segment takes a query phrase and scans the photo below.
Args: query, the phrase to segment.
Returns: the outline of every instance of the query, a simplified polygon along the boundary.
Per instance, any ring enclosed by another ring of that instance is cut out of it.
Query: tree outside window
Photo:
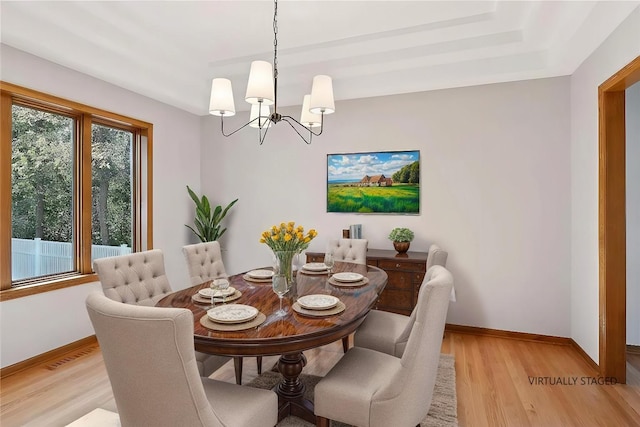
[[[8,298],[3,291],[29,288],[28,293],[13,293],[19,296],[96,280],[91,267],[92,259],[149,249],[151,245],[151,124],[44,94],[0,81],[2,107],[0,114],[3,123],[12,123],[0,132],[0,189],[2,193],[0,208],[0,287],[3,299]],[[35,285],[40,285],[41,290],[33,291]]]

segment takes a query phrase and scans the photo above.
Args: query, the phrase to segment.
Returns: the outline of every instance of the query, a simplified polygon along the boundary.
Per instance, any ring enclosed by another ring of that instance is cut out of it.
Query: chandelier
[[[319,136],[323,130],[324,114],[332,114],[335,110],[331,76],[323,75],[318,75],[313,78],[311,93],[304,96],[303,100],[301,117],[299,121],[289,115],[281,115],[277,111],[278,70],[277,55],[278,43],[277,0],[274,0],[273,30],[274,34],[274,50],[273,65],[265,61],[252,61],[250,71],[245,99],[251,106],[249,121],[237,129],[229,133],[225,133],[224,126],[224,118],[235,115],[235,108],[231,80],[224,78],[214,78],[212,82],[209,113],[221,118],[221,131],[224,137],[229,137],[247,126],[259,129],[258,133],[260,145],[264,142],[268,129],[273,125],[283,122],[287,122],[306,143],[310,144],[313,136]],[[308,138],[304,135],[308,129]],[[272,105],[273,112],[269,111]],[[317,131],[312,130],[319,127]]]

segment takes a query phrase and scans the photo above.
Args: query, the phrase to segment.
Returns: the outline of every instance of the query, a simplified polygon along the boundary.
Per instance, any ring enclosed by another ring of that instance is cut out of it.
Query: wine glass
[[[209,284],[209,286],[212,292],[211,293],[211,307],[209,308],[213,308],[215,307],[215,303],[214,299],[216,292],[218,288],[218,283],[217,285],[216,280],[211,280]]]
[[[228,280],[223,278],[219,279],[215,279],[217,280],[213,281],[217,283],[217,287],[220,291],[222,295],[222,303],[225,304],[226,302],[226,295],[227,297],[226,291],[229,287],[230,285]]]
[[[279,300],[279,309],[275,313],[277,317],[282,317],[288,313],[282,308],[282,302],[283,296],[288,290],[288,285],[287,280],[285,275],[281,274],[275,274],[272,278],[272,285],[274,293],[278,294]]]
[[[333,266],[334,268],[335,261],[332,253],[330,252],[326,252],[325,255],[324,259],[324,263],[327,267],[329,271],[329,275],[331,275],[332,271]]]

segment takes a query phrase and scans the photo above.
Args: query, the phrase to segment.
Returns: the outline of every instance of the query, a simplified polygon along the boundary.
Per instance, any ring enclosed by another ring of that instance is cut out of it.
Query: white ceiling
[[[309,93],[314,74],[327,74],[333,77],[335,98],[340,100],[571,74],[589,55],[640,3],[635,1],[295,1],[280,0],[278,4],[278,105],[300,105],[304,94]],[[226,77],[232,79],[237,110],[248,109],[244,97],[250,61],[257,59],[273,60],[273,3],[269,1],[109,1],[47,2],[2,0],[0,4],[1,42],[133,91],[199,115],[207,114],[210,82],[213,77]]]

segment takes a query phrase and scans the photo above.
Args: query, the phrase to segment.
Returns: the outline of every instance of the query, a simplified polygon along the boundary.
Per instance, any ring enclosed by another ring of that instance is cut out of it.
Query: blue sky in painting
[[[419,151],[399,151],[394,152],[375,152],[352,154],[330,154],[327,159],[328,177],[329,182],[338,182],[359,181],[366,175],[370,176],[383,174],[387,177],[391,177],[395,172],[404,166],[419,160]]]

